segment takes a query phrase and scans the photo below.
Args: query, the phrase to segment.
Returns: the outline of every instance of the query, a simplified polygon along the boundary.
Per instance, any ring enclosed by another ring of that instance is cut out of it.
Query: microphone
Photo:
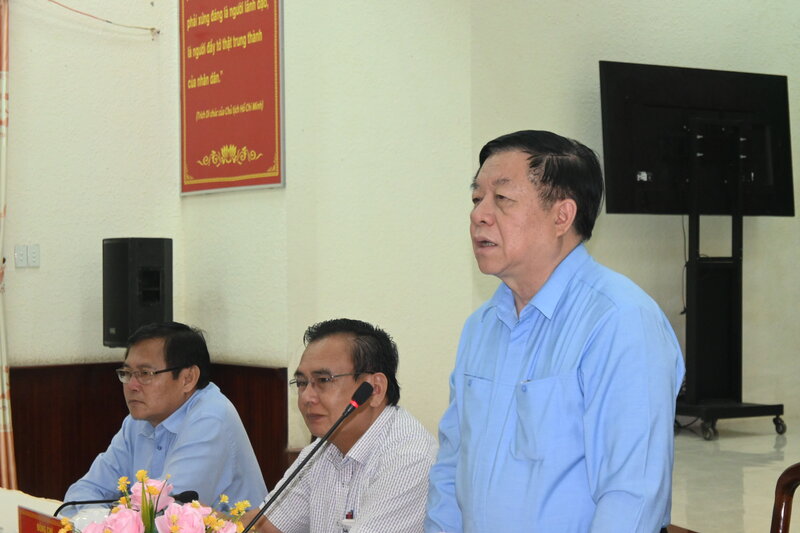
[[[53,515],[55,517],[66,507],[80,505],[115,503],[119,501],[119,497],[114,499],[90,500],[65,502],[57,508]],[[173,499],[180,503],[189,503],[198,499],[198,493],[192,490],[188,490],[176,495],[172,495]]]
[[[363,382],[354,393],[348,405],[340,417],[317,443],[311,451],[289,476],[283,484],[278,488],[245,528],[241,533],[249,533],[256,523],[264,514],[270,506],[316,453],[321,446],[326,442],[330,436],[348,416],[367,400],[372,395],[373,389],[372,385],[367,382]]]
[[[180,493],[176,495],[170,495],[176,501],[183,504],[190,503],[194,501],[199,499],[199,496],[197,492],[192,490],[188,490]]]

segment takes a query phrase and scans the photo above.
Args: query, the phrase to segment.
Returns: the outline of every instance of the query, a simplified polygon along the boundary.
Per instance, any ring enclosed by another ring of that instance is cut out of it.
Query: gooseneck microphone
[[[66,507],[79,505],[102,504],[115,503],[119,501],[119,497],[114,499],[95,500],[73,501],[65,502],[60,506],[56,510],[52,515],[56,518],[62,509]],[[181,503],[189,503],[199,498],[198,493],[192,490],[189,490],[172,496],[175,500]]]
[[[241,533],[249,533],[256,523],[264,514],[270,506],[303,468],[330,436],[348,416],[367,400],[372,395],[373,389],[372,385],[367,382],[363,382],[354,393],[348,405],[341,416],[332,426],[323,437],[319,439],[314,447],[311,451],[289,476],[283,484],[273,493],[269,499],[244,529]]]

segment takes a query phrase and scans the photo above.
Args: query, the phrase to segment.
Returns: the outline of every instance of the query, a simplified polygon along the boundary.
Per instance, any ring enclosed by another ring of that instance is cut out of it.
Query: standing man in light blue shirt
[[[674,405],[684,372],[681,350],[669,322],[655,302],[630,280],[596,263],[582,243],[590,238],[603,194],[602,174],[596,155],[584,145],[549,132],[523,131],[502,136],[488,143],[479,153],[480,168],[473,182],[470,234],[479,269],[502,280],[494,296],[469,317],[464,327],[451,380],[450,404],[440,424],[440,452],[431,474],[425,532],[656,533],[670,522]]]
[[[86,475],[71,486],[64,497],[65,501],[80,501],[115,498],[119,496],[118,478],[124,476],[135,481],[137,470],[146,469],[150,478],[162,479],[169,474],[174,494],[189,490],[197,491],[201,503],[214,505],[221,494],[227,495],[231,502],[247,500],[254,504],[265,496],[266,486],[253,450],[235,407],[209,379],[210,356],[201,332],[183,324],[171,322],[143,326],[130,337],[123,366],[117,370],[130,415],[126,417],[106,452],[99,454]]]

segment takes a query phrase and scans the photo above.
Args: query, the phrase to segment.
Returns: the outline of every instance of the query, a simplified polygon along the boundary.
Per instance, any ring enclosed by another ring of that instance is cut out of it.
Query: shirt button
[[[157,450],[160,450],[158,451],[162,450],[162,446],[158,445],[160,446],[157,446]]]
[[[526,392],[527,390],[527,385],[523,385],[521,388],[523,392]]]

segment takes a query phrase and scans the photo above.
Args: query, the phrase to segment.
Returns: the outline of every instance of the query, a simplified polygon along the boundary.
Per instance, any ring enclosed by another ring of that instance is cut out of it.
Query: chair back
[[[785,469],[778,479],[776,484],[771,527],[770,533],[788,533],[790,525],[791,511],[794,492],[800,484],[800,462]]]

